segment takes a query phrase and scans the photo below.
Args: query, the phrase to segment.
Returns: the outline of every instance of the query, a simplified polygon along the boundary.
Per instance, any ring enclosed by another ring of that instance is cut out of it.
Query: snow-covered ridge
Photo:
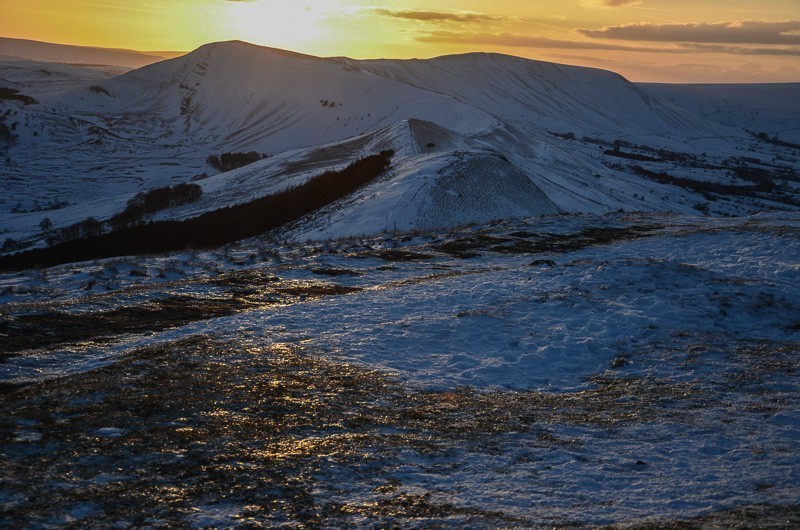
[[[40,103],[0,102],[0,114],[12,140],[3,146],[5,163],[0,169],[0,229],[7,237],[42,243],[38,226],[46,216],[59,228],[92,216],[102,220],[121,210],[135,192],[195,180],[205,191],[199,203],[158,213],[157,219],[180,219],[263,195],[389,147],[397,153],[387,176],[289,231],[299,237],[334,237],[399,229],[409,230],[558,212],[663,211],[744,214],[769,208],[795,209],[800,167],[796,150],[757,139],[746,130],[746,105],[723,121],[656,87],[632,84],[614,72],[541,62],[496,54],[468,54],[424,60],[357,61],[344,58],[321,58],[233,41],[206,45],[184,56],[152,64],[110,79],[65,75],[62,87],[45,89],[41,76],[16,62],[14,89],[30,89]],[[220,176],[205,163],[210,154],[250,151],[265,153],[269,159]],[[792,86],[767,90],[785,109],[800,98]],[[685,183],[696,181],[739,192],[722,199]],[[761,113],[759,129],[785,132],[774,113]],[[439,186],[458,175],[467,177],[468,186]],[[768,179],[760,192],[754,179]]]
[[[337,141],[385,127],[406,118],[425,118],[462,133],[481,131],[497,125],[496,119],[454,99],[342,66],[337,62],[233,41],[204,46],[184,57],[153,65],[128,73],[102,85],[108,93],[75,91],[53,100],[52,104],[68,112],[89,117],[105,115],[113,128],[135,130],[143,125],[136,117],[157,116],[172,126],[171,140],[196,142],[228,151],[252,149],[273,154],[292,149]]]
[[[47,43],[30,40],[0,37],[0,59],[33,60],[31,61],[90,66],[99,68],[104,67],[113,67],[129,69],[138,68],[176,56],[176,52],[143,52],[131,50],[115,49]]]
[[[471,53],[460,55],[451,55],[428,60],[398,60],[344,61],[364,70],[453,97],[471,104],[516,125],[546,127],[555,130],[569,130],[582,134],[606,134],[612,131],[646,135],[655,131],[683,134],[694,133],[708,128],[708,124],[692,118],[681,109],[667,105],[614,72],[532,60],[492,53]]]

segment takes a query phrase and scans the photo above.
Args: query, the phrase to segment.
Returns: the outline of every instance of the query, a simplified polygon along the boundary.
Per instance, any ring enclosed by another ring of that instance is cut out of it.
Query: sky
[[[679,82],[800,82],[800,0],[436,0],[177,0],[0,0],[0,36],[70,44],[154,51],[188,51],[211,41],[239,40],[321,56],[347,56],[355,58],[422,58],[475,51],[498,52],[547,61],[611,69],[634,81]]]

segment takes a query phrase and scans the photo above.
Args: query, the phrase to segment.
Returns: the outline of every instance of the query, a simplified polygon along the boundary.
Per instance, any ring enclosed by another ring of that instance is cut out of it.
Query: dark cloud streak
[[[748,20],[728,22],[710,23],[666,24],[636,24],[606,27],[598,30],[580,29],[579,33],[592,38],[637,41],[743,44],[786,45],[800,45],[800,21],[787,21],[773,22]]]
[[[403,11],[396,11],[385,9],[375,9],[374,12],[382,16],[401,19],[436,23],[440,22],[447,23],[451,22],[464,23],[478,23],[496,21],[501,20],[501,17],[492,16],[478,13],[459,13],[432,11],[413,11],[409,10]]]
[[[421,42],[487,45],[494,45],[512,47],[539,48],[578,49],[620,50],[631,51],[659,51],[659,48],[649,47],[637,47],[631,46],[590,42],[561,40],[540,37],[520,35],[505,33],[498,34],[482,33],[461,33],[446,31],[434,31],[420,36],[415,39]]]
[[[447,31],[432,31],[416,37],[419,42],[502,46],[509,47],[555,49],[577,49],[634,52],[683,54],[702,52],[744,55],[800,56],[800,48],[782,48],[746,47],[688,43],[682,43],[669,47],[660,47],[636,46],[586,41],[559,40],[542,37],[510,34],[466,33]]]
[[[781,56],[800,56],[800,48],[788,47],[771,48],[759,47],[755,48],[747,47],[719,45],[720,44],[686,43],[688,44],[681,43],[680,46],[692,51],[701,52],[718,53],[722,53],[738,55],[758,55]]]
[[[602,7],[615,8],[633,6],[642,4],[641,0],[584,0],[580,3],[590,6]]]

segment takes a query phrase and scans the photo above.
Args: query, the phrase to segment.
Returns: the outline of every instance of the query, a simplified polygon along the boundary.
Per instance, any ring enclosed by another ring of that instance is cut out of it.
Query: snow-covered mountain
[[[632,84],[615,73],[491,54],[469,54],[425,60],[356,61],[344,58],[320,58],[237,42],[208,44],[184,56],[152,64],[113,78],[75,76],[46,91],[40,63],[18,62],[2,85],[34,97],[36,103],[12,96],[0,102],[5,164],[0,169],[0,229],[11,239],[42,245],[39,224],[46,217],[59,228],[92,216],[103,222],[122,209],[135,192],[193,180],[204,190],[198,202],[158,212],[154,220],[182,219],[268,195],[387,148],[395,151],[391,169],[374,182],[292,225],[285,233],[298,238],[323,238],[401,230],[423,229],[563,212],[664,211],[740,214],[771,208],[796,209],[800,152],[789,142],[754,137],[747,118],[758,103],[730,102],[738,111],[721,119],[694,100],[664,87]],[[210,154],[251,151],[270,155],[265,160],[222,174],[205,163]],[[800,108],[796,85],[766,87],[760,92],[788,108]],[[769,121],[776,114],[760,113],[758,130],[781,133],[787,128]],[[70,70],[52,70],[68,78]]]
[[[39,62],[57,63],[88,67],[93,67],[98,69],[127,70],[137,68],[180,55],[175,52],[142,52],[131,50],[102,48],[48,43],[23,39],[0,37],[0,60],[27,60]]]
[[[411,117],[424,117],[463,133],[474,133],[497,125],[496,119],[454,99],[344,66],[334,61],[237,42],[226,42],[202,47],[185,57],[145,67],[103,84],[104,91],[75,91],[55,99],[52,103],[64,112],[92,119],[100,116],[109,128],[122,132],[148,134],[152,116],[171,124],[166,141],[202,143],[210,149],[242,150],[251,149],[274,154],[291,149],[338,141],[381,128]]]

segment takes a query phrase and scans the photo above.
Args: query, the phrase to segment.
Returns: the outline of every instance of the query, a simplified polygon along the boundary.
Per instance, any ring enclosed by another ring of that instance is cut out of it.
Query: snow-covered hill
[[[130,70],[158,62],[177,55],[173,52],[141,52],[132,50],[114,49],[47,43],[23,39],[0,37],[0,60],[12,59],[65,64],[111,70]]]
[[[536,184],[537,178],[524,172],[497,152],[480,148],[463,136],[426,121],[408,120],[383,131],[372,140],[373,145],[395,149],[397,153],[392,167],[383,177],[346,198],[322,210],[310,219],[303,219],[287,232],[296,240],[338,238],[373,233],[444,228],[502,219],[523,218],[558,213],[559,209]]]
[[[657,97],[670,102],[704,118],[735,127],[740,127],[756,132],[764,132],[794,142],[800,142],[800,83],[788,83],[787,84],[693,85],[645,84],[639,85],[643,90]]]
[[[202,47],[185,57],[149,66],[119,77],[103,85],[106,92],[77,91],[56,99],[53,104],[67,112],[92,119],[101,116],[109,128],[122,134],[138,131],[146,133],[152,116],[157,116],[171,125],[170,140],[199,142],[211,149],[241,150],[252,149],[273,154],[292,149],[337,141],[388,126],[403,119],[417,117],[435,121],[459,132],[470,133],[485,130],[497,124],[496,119],[454,99],[344,66],[334,61],[236,42],[226,42]]]
[[[483,53],[460,54],[426,60],[405,60],[343,61],[354,67],[435,92],[449,95],[492,114],[505,122],[524,129],[546,129],[592,135],[673,135],[681,137],[708,131],[710,126],[648,94],[618,74],[609,71],[530,60],[506,55]]]
[[[355,61],[343,58],[321,58],[236,42],[209,44],[185,56],[152,64],[110,79],[81,76],[65,67],[41,68],[41,63],[19,62],[0,65],[8,75],[1,85],[35,97],[36,104],[12,98],[0,102],[0,121],[6,130],[0,172],[0,231],[13,240],[43,245],[39,224],[46,217],[58,228],[93,216],[102,222],[121,210],[137,191],[196,180],[204,191],[199,202],[159,212],[154,219],[185,218],[270,194],[384,149],[396,151],[391,170],[375,182],[292,226],[285,235],[320,238],[459,225],[511,217],[526,217],[559,212],[666,211],[731,215],[773,208],[797,209],[800,178],[800,153],[792,147],[758,139],[744,129],[751,122],[721,119],[662,87],[634,85],[613,72],[539,62],[496,54],[471,54],[424,60]],[[209,155],[249,150],[270,155],[256,164],[222,174],[205,163]],[[747,93],[780,101],[780,109],[800,108],[797,86],[784,84]],[[787,132],[775,113],[760,113],[758,130]],[[728,105],[742,116],[759,104],[733,101]],[[62,80],[49,85],[42,80],[49,75]]]
[[[0,61],[0,82],[2,86],[15,89],[22,93],[36,98],[49,97],[72,90],[93,86],[108,80],[116,75],[103,70],[65,64],[13,59],[13,60]]]

